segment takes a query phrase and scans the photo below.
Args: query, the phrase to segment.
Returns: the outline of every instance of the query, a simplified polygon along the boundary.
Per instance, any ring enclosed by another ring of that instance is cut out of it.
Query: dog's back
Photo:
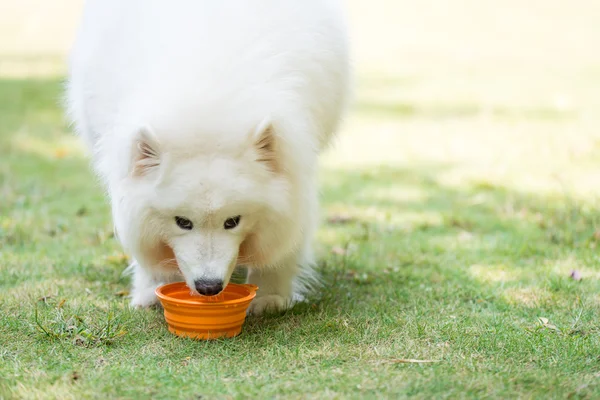
[[[142,0],[123,2],[116,0],[90,0],[86,6],[80,31],[72,53],[68,95],[69,110],[78,131],[91,147],[97,144],[98,136],[118,131],[117,127],[160,118],[182,122],[203,119],[203,124],[210,124],[211,117],[238,114],[243,107],[261,107],[268,113],[305,113],[304,122],[320,125],[318,142],[321,147],[328,141],[328,135],[335,130],[340,109],[344,107],[348,76],[344,61],[347,57],[339,3],[334,0],[305,0],[297,2],[274,0],[213,1],[191,0],[184,1]],[[177,110],[178,115],[162,115],[168,110]]]

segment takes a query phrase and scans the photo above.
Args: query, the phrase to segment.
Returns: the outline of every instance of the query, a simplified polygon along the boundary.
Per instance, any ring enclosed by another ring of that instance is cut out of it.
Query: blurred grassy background
[[[597,112],[600,108],[598,85],[600,81],[600,52],[596,51],[600,42],[600,8],[595,0],[575,0],[567,3],[561,0],[533,0],[526,3],[517,0],[489,1],[462,0],[413,2],[404,0],[363,2],[359,0],[347,0],[347,5],[357,79],[355,106],[348,118],[336,149],[326,160],[336,165],[347,166],[443,161],[455,166],[439,176],[450,181],[477,175],[524,190],[562,190],[565,183],[581,194],[598,185],[598,176],[583,165],[573,166],[571,160],[597,155]],[[64,72],[64,60],[77,25],[82,1],[0,0],[0,78],[48,77],[59,76]]]

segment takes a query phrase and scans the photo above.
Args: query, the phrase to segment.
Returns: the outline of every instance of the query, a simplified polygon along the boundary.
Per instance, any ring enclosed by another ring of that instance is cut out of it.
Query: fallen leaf
[[[428,360],[408,359],[392,359],[388,361],[394,363],[413,363],[417,364],[426,363],[436,363],[442,361],[440,360]]]
[[[558,329],[555,325],[551,324],[545,324],[544,327],[545,327],[552,330],[558,330]]]
[[[126,296],[130,293],[128,292],[130,291],[124,290],[118,292],[117,293],[116,291],[115,296],[122,297]]]
[[[66,299],[62,299],[57,306],[57,308],[62,308],[66,301]]]
[[[548,319],[543,317],[539,317],[538,319],[539,321],[542,325],[545,328],[556,331],[560,331],[555,325],[551,324],[550,324]]]

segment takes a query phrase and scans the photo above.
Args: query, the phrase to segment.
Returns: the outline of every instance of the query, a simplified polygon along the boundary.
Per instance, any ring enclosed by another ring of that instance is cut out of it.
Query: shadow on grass
[[[592,321],[596,312],[594,294],[600,285],[593,275],[580,282],[569,277],[569,269],[594,270],[598,260],[595,249],[599,241],[600,213],[594,208],[578,203],[567,196],[540,196],[522,193],[484,181],[467,183],[459,187],[447,187],[436,180],[436,174],[452,167],[441,164],[401,168],[381,167],[364,170],[327,171],[323,184],[324,209],[348,210],[342,219],[336,215],[328,222],[324,222],[323,229],[331,232],[323,244],[327,249],[335,246],[337,255],[325,253],[321,256],[321,272],[325,283],[323,291],[310,302],[282,315],[250,321],[247,330],[249,335],[284,330],[303,329],[303,325],[311,326],[304,334],[321,336],[323,343],[335,338],[351,324],[365,328],[369,321],[387,321],[402,330],[403,315],[417,315],[427,325],[441,317],[440,312],[451,314],[462,311],[505,313],[534,324],[538,316],[553,314],[556,310],[573,307],[585,311],[586,319]],[[394,196],[404,189],[409,192],[420,191],[417,199],[405,199]],[[576,327],[569,325],[567,332],[580,334]],[[566,325],[573,314],[560,316]],[[412,223],[403,223],[404,214],[411,216]],[[413,216],[429,216],[419,220]],[[422,328],[416,327],[415,334]]]

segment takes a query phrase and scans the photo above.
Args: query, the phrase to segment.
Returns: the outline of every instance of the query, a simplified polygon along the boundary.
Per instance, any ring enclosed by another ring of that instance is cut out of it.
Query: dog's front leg
[[[138,308],[142,308],[149,307],[157,303],[158,299],[155,293],[155,289],[159,286],[165,283],[154,276],[151,272],[139,265],[138,261],[134,261],[132,268],[133,272],[132,281],[131,302],[131,306]]]
[[[260,315],[266,312],[277,312],[282,311],[291,307],[293,298],[293,281],[298,272],[297,256],[287,258],[282,264],[276,266],[256,269],[257,268],[249,268],[248,283],[254,284],[259,287],[256,298],[251,302],[248,313],[255,315]]]

